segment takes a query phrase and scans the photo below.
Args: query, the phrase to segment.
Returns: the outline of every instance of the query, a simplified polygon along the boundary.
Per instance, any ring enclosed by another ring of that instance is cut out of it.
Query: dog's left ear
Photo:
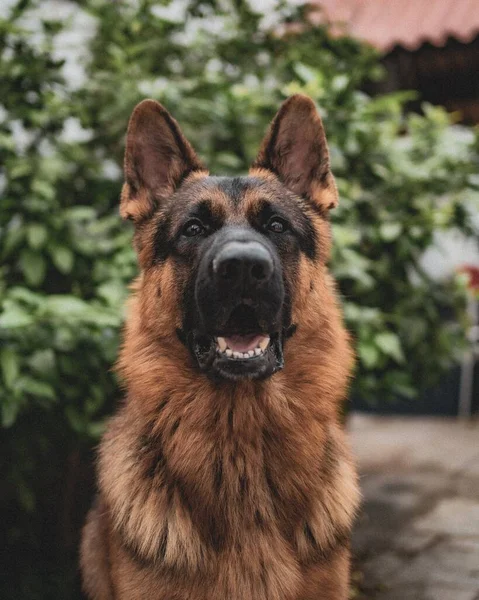
[[[185,178],[194,171],[205,171],[195,152],[182,133],[178,124],[164,107],[156,101],[148,99],[141,102],[135,107],[129,122],[127,134],[124,164],[125,182],[122,192],[120,208],[121,216],[139,223],[151,216],[154,211],[168,196],[172,194]]]
[[[261,146],[260,150],[252,166],[253,169],[265,169],[274,173],[286,187],[298,195],[307,197],[321,209],[328,210],[338,205],[337,189],[330,169],[329,154],[324,130],[321,119],[312,100],[305,96],[298,94],[287,99],[283,104],[273,120]]]

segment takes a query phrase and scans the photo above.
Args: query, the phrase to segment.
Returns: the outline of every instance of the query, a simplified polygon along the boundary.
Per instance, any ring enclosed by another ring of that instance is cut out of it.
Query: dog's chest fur
[[[128,403],[113,420],[102,444],[100,463],[100,490],[109,514],[110,523],[128,557],[140,570],[149,564],[148,572],[159,572],[163,586],[170,576],[182,573],[194,588],[206,578],[218,597],[262,600],[292,597],[302,568],[325,557],[339,544],[350,526],[356,504],[355,478],[342,445],[342,433],[337,426],[323,424],[278,389],[273,396],[266,385],[259,394],[237,386],[229,394],[196,388],[188,394],[171,393],[146,417],[133,401]]]

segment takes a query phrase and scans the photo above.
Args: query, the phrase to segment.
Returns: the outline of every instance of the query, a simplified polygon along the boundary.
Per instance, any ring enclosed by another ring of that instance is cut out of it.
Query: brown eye
[[[201,222],[196,219],[194,219],[187,222],[183,228],[182,234],[187,237],[194,237],[202,234],[205,232],[205,228]]]
[[[283,219],[278,217],[273,217],[267,222],[266,229],[274,233],[284,233],[288,228],[287,222]]]

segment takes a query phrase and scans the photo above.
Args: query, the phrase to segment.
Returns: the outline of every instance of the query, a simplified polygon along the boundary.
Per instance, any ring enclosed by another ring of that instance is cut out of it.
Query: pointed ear
[[[190,172],[204,170],[192,147],[183,135],[177,123],[163,106],[153,100],[144,100],[136,106],[130,119],[127,132],[124,166],[125,182],[122,192],[120,208],[120,216],[139,222],[150,216],[161,200],[173,192]]]
[[[252,167],[271,171],[281,180],[286,187],[298,195],[307,197],[322,209],[330,209],[338,205],[338,196],[335,182],[330,170],[329,153],[324,130],[321,119],[312,100],[305,96],[297,94],[287,99],[282,105],[272,122],[264,139],[257,157]]]

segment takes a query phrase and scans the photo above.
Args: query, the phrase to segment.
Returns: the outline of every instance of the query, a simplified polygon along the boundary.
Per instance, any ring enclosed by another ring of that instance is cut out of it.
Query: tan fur
[[[187,349],[179,341],[175,331],[181,322],[180,303],[182,276],[169,259],[163,265],[151,265],[154,217],[136,233],[142,273],[134,283],[118,368],[128,389],[126,399],[111,421],[100,447],[98,471],[99,501],[92,510],[84,531],[81,562],[85,592],[93,600],[345,600],[348,596],[349,559],[348,538],[359,499],[357,479],[337,412],[347,390],[353,357],[336,298],[335,286],[325,266],[330,250],[329,226],[320,213],[310,216],[321,240],[321,254],[314,262],[302,256],[297,266],[292,310],[293,322],[299,324],[295,335],[285,343],[285,369],[263,381],[214,382],[197,372]],[[277,176],[257,166],[251,174],[273,182]],[[244,210],[254,210],[255,194],[244,200]],[[219,191],[214,198],[219,210],[228,210]],[[331,202],[328,190],[323,188],[326,206]],[[201,183],[201,173],[192,178]]]

